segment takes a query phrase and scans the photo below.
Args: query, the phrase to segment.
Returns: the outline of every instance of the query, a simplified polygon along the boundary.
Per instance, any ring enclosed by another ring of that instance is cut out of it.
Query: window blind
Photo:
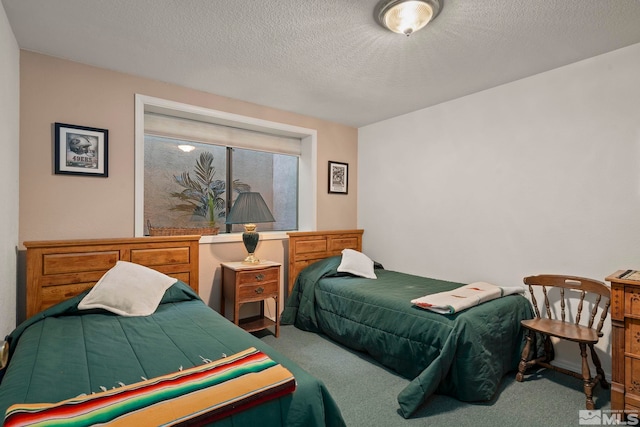
[[[145,134],[203,143],[283,154],[301,156],[301,139],[287,136],[275,135],[269,133],[183,118],[149,112],[145,112],[144,117]]]

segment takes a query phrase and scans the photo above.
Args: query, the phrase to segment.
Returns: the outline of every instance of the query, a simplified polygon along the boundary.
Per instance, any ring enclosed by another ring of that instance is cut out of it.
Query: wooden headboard
[[[23,242],[26,249],[26,316],[29,317],[55,304],[74,296],[91,287],[111,268],[120,260],[141,264],[181,280],[198,292],[199,258],[199,236],[189,236],[150,237],[78,240],[38,241]]]
[[[322,259],[332,256],[339,255],[343,249],[353,249],[358,251],[362,251],[362,237],[364,230],[338,230],[334,231],[298,232],[291,232],[287,233],[289,237],[288,268],[288,294],[291,294],[296,279],[299,273],[307,266]]]

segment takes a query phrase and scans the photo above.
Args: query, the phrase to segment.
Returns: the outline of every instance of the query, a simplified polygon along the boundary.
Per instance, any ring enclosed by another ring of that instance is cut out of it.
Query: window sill
[[[237,232],[235,233],[226,233],[215,235],[209,235],[201,237],[199,243],[202,244],[215,244],[219,243],[242,242],[242,232]],[[287,231],[268,231],[262,232],[258,231],[260,234],[260,240],[283,240],[288,238]]]

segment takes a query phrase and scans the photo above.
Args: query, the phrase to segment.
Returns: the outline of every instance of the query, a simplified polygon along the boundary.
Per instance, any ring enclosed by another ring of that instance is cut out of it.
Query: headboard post
[[[199,266],[199,236],[195,235],[183,236],[153,237],[43,241],[29,241],[23,243],[26,248],[26,316],[29,317],[53,305],[76,295],[93,286],[119,260],[132,262],[146,266],[181,280],[198,292]]]
[[[343,249],[353,249],[358,251],[362,251],[362,237],[364,230],[358,229],[351,230],[320,231],[308,232],[291,232],[287,233],[289,237],[288,264],[288,294],[291,294],[296,279],[299,273],[307,266],[322,259],[333,256],[340,255]]]

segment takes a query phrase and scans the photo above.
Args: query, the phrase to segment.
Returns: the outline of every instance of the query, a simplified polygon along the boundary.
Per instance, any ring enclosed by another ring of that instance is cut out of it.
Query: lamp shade
[[[256,264],[260,262],[258,258],[254,255],[259,239],[259,233],[255,231],[256,227],[255,223],[274,222],[275,220],[260,193],[254,192],[244,192],[239,194],[228,215],[227,214],[226,224],[244,224],[245,230],[242,236],[245,247],[249,255],[244,259],[243,263],[250,264]]]
[[[239,194],[226,219],[226,224],[241,224],[275,222],[274,218],[261,195],[257,192],[244,192]]]

